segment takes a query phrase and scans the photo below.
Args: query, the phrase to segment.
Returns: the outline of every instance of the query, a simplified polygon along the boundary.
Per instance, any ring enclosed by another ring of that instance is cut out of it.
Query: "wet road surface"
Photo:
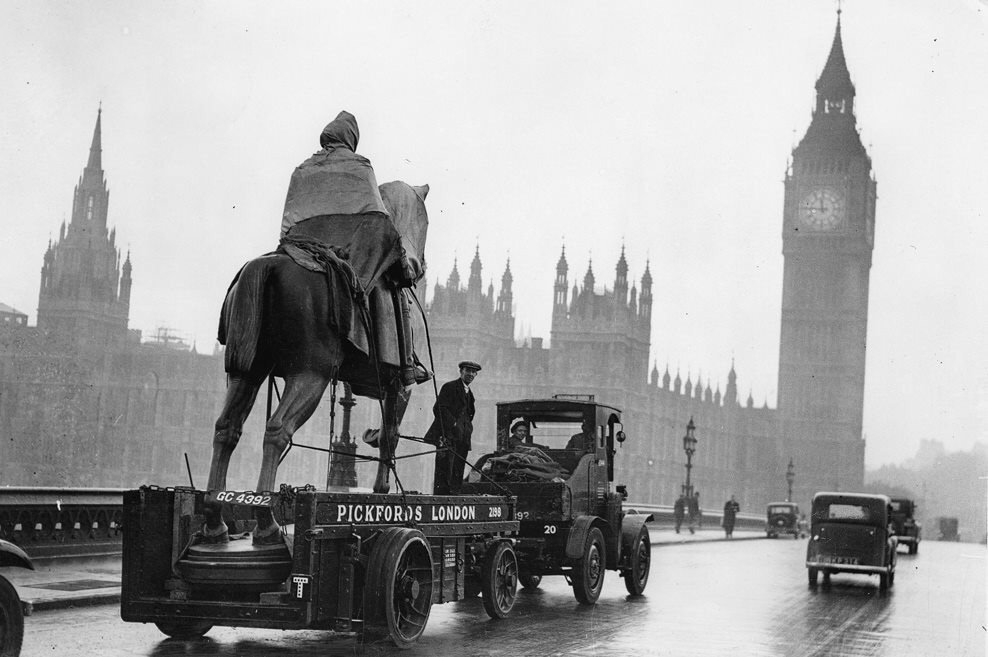
[[[408,651],[400,651],[387,643],[359,645],[353,637],[326,632],[215,628],[204,638],[193,642],[167,639],[152,625],[122,623],[116,605],[37,613],[27,619],[23,657],[62,655],[140,656],[202,655],[241,656],[293,655],[522,656],[577,655],[596,656],[657,655],[680,656],[918,656],[943,655],[980,657],[986,654],[986,551],[983,545],[925,542],[915,557],[900,551],[895,586],[886,594],[879,594],[877,576],[834,574],[831,586],[808,587],[804,560],[806,542],[782,539],[653,546],[653,566],[645,597],[628,598],[622,580],[609,570],[599,604],[590,608],[577,604],[564,580],[557,577],[546,578],[538,592],[521,592],[510,618],[494,622],[485,615],[480,599],[434,606],[422,640]]]

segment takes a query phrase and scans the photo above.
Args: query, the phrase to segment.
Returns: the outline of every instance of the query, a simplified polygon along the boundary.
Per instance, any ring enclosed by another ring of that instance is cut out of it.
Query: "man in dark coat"
[[[675,533],[679,533],[685,516],[685,509],[686,503],[684,495],[680,495],[675,502],[674,505]]]
[[[475,399],[470,387],[481,367],[477,362],[464,361],[459,363],[459,377],[444,384],[441,389],[433,409],[435,418],[424,437],[426,441],[439,447],[436,453],[434,484],[434,495],[458,493],[462,485],[467,455],[471,447],[472,423],[475,412]]]
[[[688,498],[688,527],[691,534],[695,533],[695,528],[702,526],[702,512],[700,507],[699,492],[695,492],[693,496]]]
[[[732,537],[736,519],[736,515],[740,510],[740,506],[733,494],[730,499],[724,504],[723,519],[723,525],[727,539]]]

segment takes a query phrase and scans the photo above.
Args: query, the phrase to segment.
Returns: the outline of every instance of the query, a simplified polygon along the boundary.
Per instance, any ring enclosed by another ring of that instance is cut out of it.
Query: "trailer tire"
[[[572,579],[574,594],[580,604],[591,605],[595,604],[602,590],[606,566],[606,550],[602,531],[597,527],[591,527],[588,532],[584,541],[583,555],[574,566],[572,572]]]
[[[16,590],[4,577],[0,576],[0,655],[19,655],[22,643],[24,624],[22,606]]]
[[[155,625],[161,632],[172,638],[184,640],[201,638],[214,626],[207,621],[156,621]]]
[[[487,550],[482,572],[482,594],[485,611],[493,619],[501,619],[507,617],[515,602],[517,594],[518,576],[518,567],[516,555],[511,544],[505,541],[499,541]]]
[[[409,648],[423,633],[431,610],[433,583],[433,566],[430,545],[421,531],[402,527],[390,527],[381,534],[371,552],[365,574],[363,600],[364,640],[374,640],[388,636],[398,648]]]
[[[650,572],[651,552],[650,536],[647,528],[643,526],[640,530],[638,535],[630,547],[629,556],[629,568],[622,573],[624,578],[627,591],[633,596],[641,596],[645,590]]]

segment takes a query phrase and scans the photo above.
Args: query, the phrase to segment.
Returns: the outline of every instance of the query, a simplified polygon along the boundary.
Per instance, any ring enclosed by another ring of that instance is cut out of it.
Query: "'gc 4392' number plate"
[[[266,493],[259,493],[235,491],[210,491],[206,497],[206,503],[224,503],[237,504],[251,506],[270,506],[272,501],[273,495]]]

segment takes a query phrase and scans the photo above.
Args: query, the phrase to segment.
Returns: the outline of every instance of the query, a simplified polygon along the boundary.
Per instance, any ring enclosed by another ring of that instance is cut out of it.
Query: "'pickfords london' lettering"
[[[475,505],[441,505],[435,506],[380,504],[337,504],[334,522],[339,523],[369,524],[376,523],[398,523],[410,521],[421,522],[450,522],[475,520],[477,516]]]

